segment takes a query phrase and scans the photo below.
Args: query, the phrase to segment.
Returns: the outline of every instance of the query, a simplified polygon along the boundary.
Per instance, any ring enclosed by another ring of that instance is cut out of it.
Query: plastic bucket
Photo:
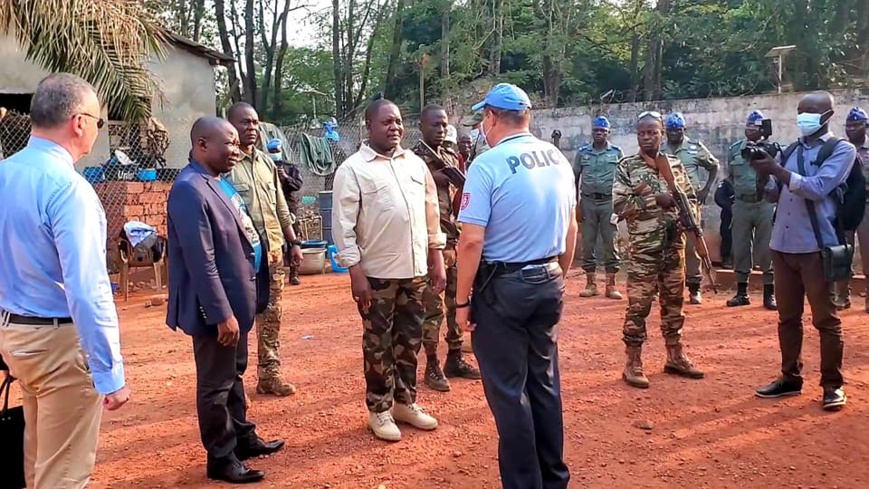
[[[337,252],[337,247],[334,245],[330,245],[327,249],[328,256],[331,264],[332,271],[336,273],[346,273],[349,271],[348,268],[341,267],[338,263],[336,258]]]

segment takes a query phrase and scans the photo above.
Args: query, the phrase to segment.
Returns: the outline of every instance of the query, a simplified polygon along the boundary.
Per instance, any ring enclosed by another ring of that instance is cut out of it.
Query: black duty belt
[[[479,294],[487,304],[492,305],[496,300],[490,286],[492,279],[501,276],[516,272],[528,266],[545,265],[556,260],[558,258],[554,256],[545,258],[523,262],[507,263],[509,262],[481,262],[475,282],[474,287],[474,295]]]
[[[611,200],[612,198],[612,194],[610,193],[583,193],[582,196],[588,197],[593,199],[596,200]]]
[[[46,318],[27,316],[23,316],[15,314],[8,314],[9,323],[24,325],[53,325],[56,323],[59,325],[68,324],[73,322],[72,318],[68,317],[60,318]]]
[[[555,256],[524,262],[507,263],[503,262],[496,262],[486,263],[486,267],[490,269],[495,276],[512,273],[520,270],[528,266],[539,265],[544,265],[555,261],[557,257],[553,257]]]

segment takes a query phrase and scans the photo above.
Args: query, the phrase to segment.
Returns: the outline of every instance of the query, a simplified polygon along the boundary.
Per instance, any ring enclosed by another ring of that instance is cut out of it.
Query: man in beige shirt
[[[287,396],[296,392],[295,386],[285,380],[281,372],[279,331],[282,315],[281,299],[285,281],[285,272],[283,266],[283,248],[285,236],[292,262],[299,262],[302,258],[300,244],[292,228],[295,218],[290,212],[281,188],[276,166],[271,159],[255,147],[259,136],[259,121],[257,112],[248,103],[239,102],[229,109],[228,120],[237,130],[240,140],[241,160],[230,173],[229,180],[235,187],[245,203],[265,249],[263,264],[256,280],[261,288],[269,287],[267,303],[263,309],[258,295],[257,335],[258,339],[258,393]]]
[[[422,430],[435,430],[439,423],[416,404],[417,358],[422,342],[422,328],[425,312],[422,302],[427,276],[438,293],[444,290],[446,277],[442,252],[446,239],[440,228],[437,189],[424,161],[410,151],[400,147],[403,128],[400,111],[394,103],[382,98],[370,104],[364,112],[369,140],[337,169],[334,182],[333,236],[339,252],[337,258],[340,266],[349,267],[352,293],[363,321],[363,352],[369,427],[379,439],[398,442],[402,435],[394,421],[404,422]]]

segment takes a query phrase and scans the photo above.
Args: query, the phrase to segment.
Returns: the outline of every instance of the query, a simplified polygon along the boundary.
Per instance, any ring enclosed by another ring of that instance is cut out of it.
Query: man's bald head
[[[832,109],[835,103],[833,95],[826,91],[815,91],[804,96],[800,103],[801,105],[805,102],[807,104],[811,104],[821,109],[822,113]]]
[[[198,139],[203,138],[207,139],[221,128],[225,128],[225,126],[230,125],[228,121],[214,116],[204,116],[196,120],[192,127],[190,132],[191,144],[195,147]]]
[[[194,124],[190,133],[193,159],[202,165],[213,175],[223,174],[231,170],[240,157],[238,134],[234,126],[226,120],[211,116],[200,117]]]

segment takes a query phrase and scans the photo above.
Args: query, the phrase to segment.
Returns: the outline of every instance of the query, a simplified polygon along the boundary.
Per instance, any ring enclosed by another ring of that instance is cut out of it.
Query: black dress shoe
[[[238,459],[243,461],[253,457],[264,456],[272,454],[281,450],[285,444],[285,440],[275,440],[266,442],[259,438],[256,438],[255,441],[247,445],[241,445],[236,447],[235,454]]]
[[[823,396],[823,409],[829,411],[836,411],[840,410],[845,406],[847,398],[842,387],[838,388],[825,388]]]
[[[207,476],[209,479],[223,481],[238,484],[243,484],[259,482],[264,479],[265,473],[262,471],[251,469],[246,466],[236,459],[232,459],[224,462],[209,462],[207,466]]]
[[[768,385],[757,389],[756,392],[756,396],[762,398],[777,398],[787,396],[793,396],[800,395],[802,386],[801,384],[786,381],[782,379],[777,379]]]

